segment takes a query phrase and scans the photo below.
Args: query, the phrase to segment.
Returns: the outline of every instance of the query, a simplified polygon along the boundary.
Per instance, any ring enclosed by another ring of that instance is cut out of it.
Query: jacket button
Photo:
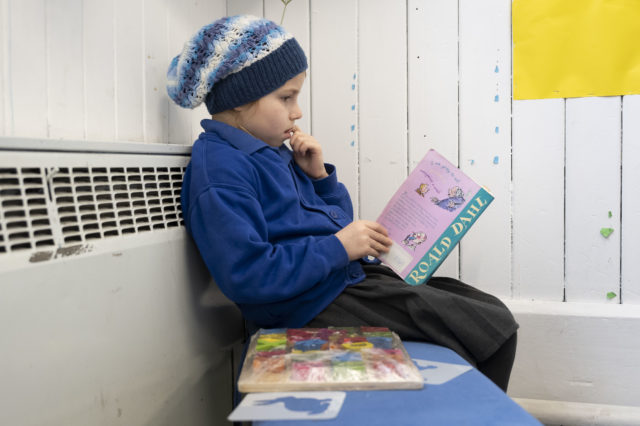
[[[332,218],[336,219],[338,218],[338,214],[334,211],[331,211],[330,214]]]

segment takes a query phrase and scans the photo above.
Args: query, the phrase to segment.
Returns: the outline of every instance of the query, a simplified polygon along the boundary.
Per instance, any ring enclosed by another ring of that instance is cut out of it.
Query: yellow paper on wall
[[[513,81],[514,99],[533,99],[640,94],[640,0],[513,0],[512,7],[513,46]]]

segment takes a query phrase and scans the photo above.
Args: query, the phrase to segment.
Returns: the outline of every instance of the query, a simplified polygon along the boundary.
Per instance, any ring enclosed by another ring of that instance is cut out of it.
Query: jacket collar
[[[222,122],[210,119],[202,119],[201,125],[205,131],[215,133],[221,139],[230,145],[250,155],[262,149],[267,148],[276,151],[285,162],[290,162],[293,158],[292,152],[284,143],[278,148],[271,147],[264,142],[241,130]]]
[[[215,133],[218,137],[232,146],[250,155],[251,154],[263,148],[272,148],[264,142],[241,130],[222,122],[210,119],[202,119],[201,125],[205,131]]]

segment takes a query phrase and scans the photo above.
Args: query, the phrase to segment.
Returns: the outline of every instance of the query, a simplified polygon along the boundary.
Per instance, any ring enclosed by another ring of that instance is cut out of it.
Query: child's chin
[[[272,146],[270,147],[278,148],[284,144],[284,142],[288,139],[284,139],[280,140],[274,140],[266,141],[267,145]]]

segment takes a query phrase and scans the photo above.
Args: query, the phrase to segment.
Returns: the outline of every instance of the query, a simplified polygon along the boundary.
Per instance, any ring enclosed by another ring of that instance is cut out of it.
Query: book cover
[[[390,267],[410,285],[419,285],[429,279],[444,260],[494,199],[491,194],[436,151],[431,148],[392,197],[376,221],[386,227],[393,244],[389,252],[379,257],[381,261]]]

